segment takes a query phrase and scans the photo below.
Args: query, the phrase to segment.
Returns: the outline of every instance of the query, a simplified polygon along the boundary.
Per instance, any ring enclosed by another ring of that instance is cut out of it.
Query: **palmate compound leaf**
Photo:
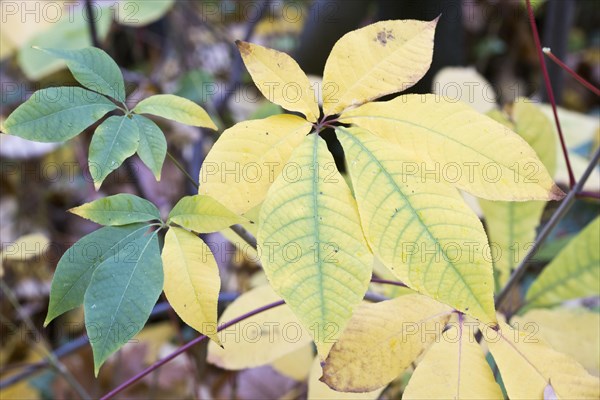
[[[199,178],[200,186],[199,193],[213,197],[235,213],[244,214],[263,202],[271,185],[284,169],[294,174],[297,166],[286,164],[293,151],[310,131],[312,124],[302,118],[291,115],[276,115],[264,119],[241,122],[224,131],[214,145],[203,163]]]
[[[557,394],[559,399],[598,399],[600,395],[600,383],[599,378],[588,374],[582,366],[567,355],[558,352],[549,347],[535,334],[535,330],[519,331],[514,329],[502,321],[498,331],[480,323],[481,332],[498,367],[507,392],[510,399],[545,399],[544,394],[549,392],[548,385]]]
[[[524,331],[535,330],[536,335],[555,350],[570,356],[585,367],[587,371],[596,376],[600,375],[600,331],[600,314],[594,311],[590,311],[582,308],[578,309],[565,307],[550,309],[534,309],[521,316],[516,316],[511,319],[511,325]]]
[[[160,213],[156,206],[150,202],[137,196],[130,194],[121,193],[96,200],[71,209],[69,211],[84,218],[88,219],[102,225],[114,226],[125,225],[138,222],[144,222],[154,220],[160,220]]]
[[[144,326],[163,288],[163,271],[158,240],[156,231],[147,230],[124,248],[116,257],[109,258],[95,269],[84,297],[85,326],[93,350],[95,375],[97,376],[100,367],[108,357],[135,336]]]
[[[216,126],[204,109],[195,103],[185,98],[169,94],[160,94],[151,96],[139,102],[132,111],[138,114],[149,114],[176,121],[183,124],[207,128],[217,130]]]
[[[184,322],[201,333],[218,342],[216,334],[217,316],[217,307],[220,285],[219,269],[216,261],[210,249],[197,235],[177,227],[171,227],[165,237],[165,242],[162,253],[162,259],[164,274],[164,292],[170,304]]]
[[[82,304],[84,299],[84,294],[87,289],[93,273],[98,266],[110,259],[119,259],[131,253],[131,247],[133,243],[147,232],[148,228],[145,224],[133,224],[120,227],[103,227],[82,238],[67,250],[59,261],[53,279],[50,294],[50,299],[47,316],[43,325],[47,325],[56,317]]]
[[[476,323],[465,323],[461,317],[451,323],[449,327],[429,349],[422,360],[418,364],[402,396],[403,400],[416,399],[428,400],[433,399],[471,399],[475,400],[486,399],[503,399],[502,392],[495,379],[481,347],[477,342],[473,334]]]
[[[11,113],[4,123],[4,128],[7,133],[27,139],[42,142],[60,142],[68,140],[77,135],[109,112],[114,110],[118,107],[102,95],[77,87],[54,87],[36,91],[30,98]]]
[[[484,213],[488,236],[492,244],[491,248],[495,271],[497,288],[503,287],[514,269],[523,258],[536,235],[536,228],[540,221],[546,202],[542,201],[512,202],[491,201],[480,199],[479,203]],[[556,171],[556,136],[552,123],[536,105],[530,100],[521,98],[514,103],[511,109],[511,121],[498,111],[493,111],[488,115],[519,134],[534,150],[551,175]]]
[[[367,289],[371,275],[373,259],[362,234],[356,204],[348,187],[339,172],[324,140],[315,134],[306,137],[290,157],[289,164],[297,166],[293,173],[283,173],[275,181],[271,187],[261,209],[258,242],[262,250],[262,265],[274,290],[283,298],[305,327],[310,330],[320,356],[324,359],[335,341],[341,334],[351,316],[353,308],[360,303]]]
[[[242,223],[246,221],[243,217],[236,215],[210,196],[202,195],[184,196],[175,206],[171,211],[169,215],[169,221],[196,232],[201,233],[217,232],[235,224]]]
[[[313,90],[308,78],[298,65],[295,60],[285,53],[243,41],[236,41],[237,45],[245,65],[257,87],[266,98],[272,102],[279,105],[285,109],[302,113],[311,122],[316,122],[320,115],[316,94]]]
[[[537,200],[559,200],[565,195],[555,184],[535,152],[526,141],[503,125],[477,112],[466,104],[452,102],[439,95],[403,95],[386,102],[370,103],[345,112],[340,118],[341,122],[357,125],[388,141],[398,144],[412,154],[411,165],[405,165],[413,170],[453,184],[458,188],[484,199],[512,201]]]
[[[600,295],[600,245],[600,216],[591,222],[561,250],[559,254],[548,264],[540,275],[529,288],[525,299],[527,307],[547,307],[559,304],[567,300]]]
[[[429,69],[433,53],[433,39],[438,19],[427,22],[412,20],[397,20],[381,21],[348,33],[338,40],[327,59],[323,76],[323,109],[326,116],[339,113],[351,106],[355,106],[388,94],[406,90],[422,78]]]
[[[139,132],[139,142],[137,150],[137,154],[143,162],[154,174],[156,180],[160,180],[162,167],[167,153],[167,141],[161,129],[151,120],[145,117],[138,115],[133,115],[133,121],[137,124]]]
[[[117,64],[107,53],[100,49],[93,47],[73,50],[44,48],[38,48],[39,50],[65,61],[74,78],[82,85],[89,89],[124,102],[126,97],[125,88],[123,77]]]
[[[135,153],[138,147],[139,139],[139,132],[138,125],[132,119],[127,116],[112,116],[105,121],[98,127],[93,136],[90,144],[88,165],[96,190],[98,190],[105,178],[122,164],[124,160]]]
[[[223,345],[222,349],[214,342],[209,343],[207,360],[211,363],[223,368],[231,370],[238,370],[266,365],[307,346],[312,340],[308,330],[303,327],[288,305],[285,304],[253,316],[236,325],[222,330],[217,335]],[[281,300],[269,285],[264,285],[253,289],[243,294],[230,305],[225,310],[220,318],[221,323],[232,320],[259,307]]]
[[[487,239],[480,221],[465,203],[458,191],[448,183],[435,181],[420,174],[406,172],[403,157],[406,153],[402,148],[387,142],[363,129],[338,127],[336,133],[344,150],[366,239],[377,257],[403,282],[411,288],[486,322],[495,323],[495,312],[493,300],[493,278],[490,258],[486,257]]]
[[[331,350],[324,364],[322,381],[335,390],[346,392],[366,392],[375,390],[384,386],[400,375],[408,367],[438,338],[451,315],[452,309],[428,297],[417,294],[410,294],[394,299],[372,304],[364,303],[356,309],[346,329]]]

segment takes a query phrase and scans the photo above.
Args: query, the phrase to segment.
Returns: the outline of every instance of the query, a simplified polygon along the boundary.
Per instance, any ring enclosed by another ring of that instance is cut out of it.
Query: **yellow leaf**
[[[555,305],[567,300],[584,297],[600,295],[600,245],[600,217],[595,218],[574,238],[561,251],[545,268],[529,289],[526,296],[526,303],[528,307],[545,307]]]
[[[322,381],[335,390],[351,392],[362,392],[371,391],[386,385],[402,373],[441,333],[450,316],[450,308],[425,296],[413,294],[374,304],[363,304],[357,308],[351,320],[343,334],[333,347],[324,365]]]
[[[485,218],[488,235],[490,239],[498,289],[504,286],[513,271],[523,258],[534,241],[536,236],[536,230],[547,202],[540,201],[518,202],[504,202],[480,200],[480,204]],[[529,143],[551,175],[556,169],[556,135],[552,123],[536,105],[530,100],[521,98],[516,101],[512,107],[511,122],[499,113],[493,113],[492,117],[515,131]]]
[[[198,237],[194,234],[177,227],[171,227],[166,234],[162,257],[164,272],[164,292],[170,304],[185,323],[214,340],[218,342],[219,340],[216,334],[217,322],[217,307],[220,284],[219,270],[215,259],[209,247]]]
[[[211,341],[208,347],[208,361],[222,368],[233,370],[237,370],[265,365],[308,345],[311,341],[310,335],[303,327],[287,305],[283,305],[258,314],[224,330],[217,334],[225,348],[221,348]],[[257,308],[282,299],[266,284],[243,294],[226,308],[219,322],[227,322]]]
[[[276,115],[264,119],[241,122],[223,132],[205,159],[200,174],[200,194],[210,195],[235,213],[244,214],[261,203],[264,199],[270,186],[282,171],[289,169],[289,173],[295,173],[294,166],[285,166],[292,152],[302,141],[304,136],[308,133],[313,125],[301,118],[290,115]]]
[[[513,317],[511,324],[523,330],[535,329],[537,335],[554,349],[570,356],[580,363],[591,373],[597,376],[600,374],[600,343],[598,339],[600,335],[600,314],[582,309],[557,308],[550,310],[542,309],[532,310],[524,315]]]
[[[310,372],[308,383],[308,400],[376,400],[383,391],[385,387],[382,387],[373,391],[364,393],[342,392],[333,390],[326,384],[320,381],[320,379],[323,373],[319,358],[318,357],[314,359]]]
[[[169,221],[176,223],[190,230],[201,233],[206,233],[219,231],[232,225],[246,221],[245,219],[236,215],[210,196],[202,195],[195,195],[183,197],[172,210],[169,215]]]
[[[272,363],[271,366],[282,375],[289,377],[297,381],[303,381],[308,377],[314,358],[313,347],[311,343],[279,358]]]
[[[413,399],[471,399],[475,400],[486,399],[503,399],[502,391],[496,382],[482,350],[472,334],[474,326],[470,324],[465,324],[460,321],[451,324],[436,343],[432,345],[418,365],[409,382],[402,397],[406,400]]]
[[[262,249],[262,261],[265,272],[273,288],[286,302],[313,336],[319,355],[324,358],[349,321],[353,308],[361,302],[368,287],[371,275],[373,259],[362,234],[356,204],[348,187],[339,172],[324,140],[314,134],[306,137],[301,145],[293,153],[288,164],[296,166],[295,172],[280,175],[270,189],[261,209],[258,242]]]
[[[236,41],[239,50],[243,60],[254,82],[263,95],[272,102],[279,105],[285,109],[302,113],[311,122],[316,122],[320,115],[317,99],[308,78],[300,68],[295,60],[285,53],[243,41]]]
[[[44,235],[40,233],[35,233],[31,234],[25,235],[10,243],[2,243],[3,247],[0,252],[0,279],[4,274],[4,269],[3,264],[5,260],[22,261],[30,260],[32,258],[38,258],[42,256],[50,244],[49,239]]]
[[[600,395],[600,381],[587,373],[583,367],[567,355],[557,352],[541,342],[532,332],[520,332],[501,322],[499,331],[481,325],[483,336],[499,369],[507,392],[510,399],[537,399],[542,400],[545,388],[550,384],[560,399],[598,399]]]
[[[132,111],[138,114],[150,114],[158,116],[191,126],[205,127],[210,129],[217,130],[217,127],[204,109],[192,101],[188,99],[174,95],[168,94],[161,94],[151,96],[139,102]]]
[[[399,145],[412,154],[412,159],[405,160],[405,174],[425,173],[437,181],[444,180],[476,196],[492,200],[559,200],[565,194],[557,187],[532,148],[519,136],[501,124],[477,112],[463,103],[454,103],[437,95],[405,95],[386,102],[370,103],[344,113],[339,120],[344,123],[352,123],[369,130],[374,134]]]
[[[487,238],[480,221],[465,203],[458,191],[450,184],[432,181],[423,177],[403,173],[402,157],[406,152],[397,146],[381,139],[360,128],[337,128],[336,133],[344,149],[353,185],[365,236],[375,254],[404,284],[485,322],[495,322],[495,313],[493,299],[493,279],[491,262],[486,256]]]
[[[433,86],[432,91],[436,94],[455,100],[459,100],[470,105],[479,112],[486,113],[496,108],[497,95],[492,85],[473,67],[445,67],[436,74],[433,79]]]
[[[424,76],[430,66],[433,52],[433,41],[437,19],[427,22],[412,20],[397,20],[381,21],[348,33],[338,40],[334,46],[325,65],[323,77],[323,108],[325,115],[333,115],[341,112],[349,107],[359,105],[384,95],[405,90],[412,86]]]

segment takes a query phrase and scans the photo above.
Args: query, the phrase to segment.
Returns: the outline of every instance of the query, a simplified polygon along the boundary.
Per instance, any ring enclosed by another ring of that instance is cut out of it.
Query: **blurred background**
[[[314,82],[318,82],[328,55],[334,43],[345,33],[381,19],[408,19],[431,20],[441,15],[436,34],[432,70],[410,92],[434,92],[466,101],[483,112],[502,107],[520,97],[529,97],[543,104],[548,102],[524,0],[358,0],[184,1],[151,0],[63,1],[1,1],[0,6],[0,123],[38,88],[77,84],[61,62],[35,50],[31,46],[62,48],[101,47],[117,61],[125,76],[129,105],[155,93],[173,93],[201,104],[218,123],[220,131],[244,119],[261,118],[284,111],[263,99],[249,78],[233,42],[239,38],[290,53]],[[84,335],[82,310],[73,310],[46,328],[42,328],[53,271],[62,254],[73,243],[99,226],[65,211],[103,196],[125,192],[141,195],[156,204],[165,215],[179,198],[196,190],[168,158],[159,183],[135,156],[109,177],[97,193],[87,170],[87,151],[94,126],[70,142],[57,144],[35,143],[0,134],[0,241],[2,246],[0,308],[0,395],[1,399],[77,398],[71,383],[46,358],[47,351],[54,350],[71,375],[92,397],[100,395],[197,335],[161,302],[148,324],[136,340],[110,359],[94,380],[92,356]],[[305,399],[313,349],[295,353],[277,363],[241,371],[227,371],[206,363],[206,343],[199,345],[123,393],[122,398],[174,398]],[[600,3],[595,0],[537,0],[532,2],[543,46],[596,87],[600,86]],[[600,100],[546,58],[576,177],[583,173],[593,149],[598,147]],[[222,282],[222,308],[249,289],[266,281],[259,267],[239,253],[218,233],[206,239],[218,244]],[[219,133],[156,119],[167,136],[169,149],[196,179],[203,160]],[[597,200],[581,199],[576,204],[535,259],[541,264],[548,260],[599,211]],[[382,394],[383,398],[399,398],[405,381],[401,377]],[[564,163],[560,162],[555,180],[564,187],[568,183]],[[600,181],[597,168],[585,189],[598,192]],[[343,169],[343,159],[337,144],[330,136],[327,141]],[[549,106],[540,106],[551,116]]]

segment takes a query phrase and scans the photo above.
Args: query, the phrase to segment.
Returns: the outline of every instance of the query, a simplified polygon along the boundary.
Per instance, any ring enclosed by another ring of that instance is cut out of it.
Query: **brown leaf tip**
[[[246,56],[250,54],[251,52],[251,48],[249,43],[244,41],[238,40],[235,41],[235,42],[240,52],[243,56]]]
[[[550,192],[549,196],[550,200],[559,200],[563,199],[566,195],[566,193],[561,190],[561,189],[558,185],[554,184],[551,189]]]

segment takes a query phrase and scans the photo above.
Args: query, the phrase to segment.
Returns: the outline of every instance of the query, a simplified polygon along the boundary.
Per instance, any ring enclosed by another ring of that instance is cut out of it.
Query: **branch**
[[[556,125],[569,177],[569,187],[573,188],[575,184],[575,180],[562,130],[558,116],[557,107],[547,68],[546,65],[534,15],[530,0],[526,0],[527,10],[528,10],[529,20],[541,68],[548,97],[551,104]]]
[[[496,309],[500,308],[506,299],[508,294],[511,290],[522,278],[530,265],[529,262],[547,238],[551,232],[569,210],[573,204],[577,196],[582,190],[586,182],[600,160],[600,147],[596,151],[591,161],[582,176],[573,188],[564,199],[538,236],[536,240],[516,269],[503,289],[496,298],[495,305]]]
[[[543,53],[547,56],[560,67],[568,73],[575,79],[585,87],[594,93],[595,95],[600,97],[600,89],[597,88],[578,74],[553,54],[550,48],[544,48]]]

